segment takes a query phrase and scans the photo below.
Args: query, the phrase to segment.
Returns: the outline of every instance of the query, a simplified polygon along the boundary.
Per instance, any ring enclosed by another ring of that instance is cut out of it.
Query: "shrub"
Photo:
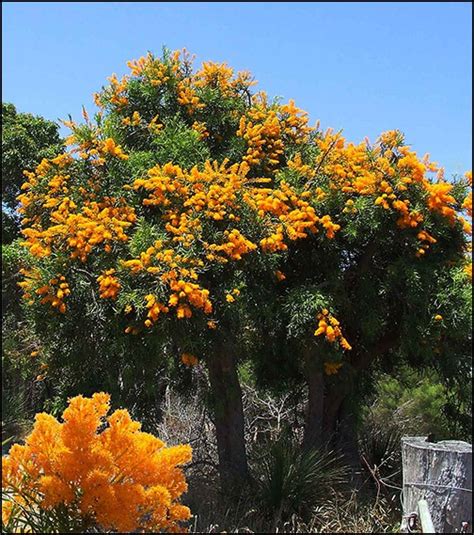
[[[439,376],[433,369],[418,370],[403,366],[395,376],[387,375],[381,375],[375,384],[376,398],[370,410],[371,417],[381,424],[388,421],[392,422],[404,434],[416,434],[420,435],[432,433],[439,439],[453,439],[452,423],[448,420],[445,410],[448,403],[449,392]]]
[[[160,440],[152,435],[140,431],[141,424],[132,420],[125,409],[116,410],[104,421],[110,407],[110,395],[96,392],[90,399],[79,396],[72,398],[63,414],[63,424],[47,413],[37,414],[34,427],[24,445],[12,445],[9,455],[2,458],[2,533],[28,529],[37,532],[81,532],[93,528],[104,530],[156,532],[162,530],[177,532],[183,531],[180,522],[190,519],[190,509],[179,503],[179,498],[188,488],[180,466],[191,460],[191,448],[187,445],[168,447]]]

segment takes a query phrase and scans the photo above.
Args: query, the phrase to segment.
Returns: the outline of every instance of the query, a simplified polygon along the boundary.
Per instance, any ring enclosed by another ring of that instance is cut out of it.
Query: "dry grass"
[[[190,443],[193,448],[193,461],[186,469],[189,490],[184,500],[194,513],[189,526],[191,533],[384,533],[398,531],[400,517],[398,496],[397,492],[377,494],[373,492],[373,482],[369,476],[363,489],[358,493],[346,488],[328,489],[325,498],[321,498],[302,514],[291,514],[276,522],[274,516],[262,506],[258,468],[265,445],[277,439],[283,426],[292,427],[294,437],[298,439],[303,421],[301,408],[305,401],[284,396],[278,399],[257,394],[253,389],[244,386],[244,398],[246,421],[246,439],[250,464],[257,479],[256,484],[237,499],[230,500],[220,494],[217,466],[217,450],[215,445],[214,426],[198,388],[191,397],[183,398],[169,388],[166,393],[162,419],[153,431],[169,444]]]

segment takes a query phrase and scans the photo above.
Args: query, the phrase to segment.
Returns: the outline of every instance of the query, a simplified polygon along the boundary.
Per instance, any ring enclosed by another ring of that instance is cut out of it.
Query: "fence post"
[[[417,505],[420,500],[426,500],[436,533],[454,533],[461,532],[463,522],[468,522],[471,526],[472,508],[472,445],[461,441],[443,441],[435,443],[427,442],[425,437],[403,437],[402,443],[403,495],[403,512],[404,518],[412,512],[417,512]],[[406,522],[402,522],[402,532],[406,527]]]

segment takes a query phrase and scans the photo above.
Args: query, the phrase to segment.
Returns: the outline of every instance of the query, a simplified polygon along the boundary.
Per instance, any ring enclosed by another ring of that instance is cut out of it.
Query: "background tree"
[[[52,157],[61,151],[61,142],[57,124],[42,117],[26,113],[19,113],[12,103],[2,103],[2,243],[9,243],[19,235],[18,218],[14,215],[18,204],[16,198],[20,192],[20,187],[24,180],[23,170],[33,170],[40,162],[44,158]]]

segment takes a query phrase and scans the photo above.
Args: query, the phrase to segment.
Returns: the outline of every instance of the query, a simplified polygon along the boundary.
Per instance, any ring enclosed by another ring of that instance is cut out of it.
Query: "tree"
[[[18,204],[16,198],[20,192],[20,187],[24,180],[23,170],[33,170],[44,157],[54,157],[61,149],[61,142],[58,130],[58,125],[41,117],[26,113],[18,113],[14,105],[9,103],[2,103],[2,237],[2,243],[10,243],[19,233],[18,218],[14,215]]]
[[[296,338],[295,343],[304,341],[306,371],[310,392],[305,444],[311,447],[332,436],[344,434],[344,426],[353,421],[344,403],[354,386],[354,380],[377,359],[388,360],[399,352],[420,366],[443,366],[441,355],[450,357],[449,362],[470,366],[470,265],[466,256],[469,246],[470,225],[460,214],[464,209],[471,218],[472,193],[467,194],[471,174],[452,183],[444,181],[443,172],[426,159],[420,160],[403,142],[402,133],[395,131],[383,134],[375,144],[347,145],[340,136],[329,133],[320,143],[321,153],[314,160],[304,162],[309,168],[299,170],[322,189],[322,197],[319,207],[341,226],[333,242],[316,246],[307,239],[290,252],[283,270],[287,276],[282,308],[288,307],[287,325]],[[446,296],[450,295],[458,307],[451,307]],[[311,325],[317,313],[318,327],[315,331]],[[328,341],[337,351],[328,351]]]
[[[290,102],[270,101],[264,93],[251,94],[252,81],[248,73],[236,73],[225,64],[206,63],[195,73],[189,55],[165,51],[162,59],[150,55],[128,64],[132,72],[120,80],[114,75],[94,100],[101,110],[91,121],[84,109],[84,124],[71,123],[70,152],[42,162],[28,177],[21,197],[25,242],[31,256],[25,267],[22,285],[29,308],[61,362],[62,375],[76,363],[90,381],[95,373],[101,381],[115,372],[124,392],[127,372],[135,386],[141,376],[157,380],[157,369],[181,355],[184,365],[191,365],[199,358],[207,364],[213,400],[222,485],[228,488],[247,479],[242,401],[237,369],[238,359],[251,355],[262,378],[287,379],[286,374],[303,373],[310,389],[305,448],[320,445],[324,437],[344,433],[344,409],[354,381],[375,358],[390,359],[393,352],[418,348],[423,340],[432,345],[435,336],[449,336],[459,317],[438,304],[447,280],[455,276],[460,289],[469,283],[465,273],[468,225],[459,212],[470,207],[464,178],[453,184],[429,176],[437,168],[411,151],[398,131],[385,132],[376,143],[348,144],[340,135],[309,127],[307,114]],[[461,345],[467,340],[463,326]]]

